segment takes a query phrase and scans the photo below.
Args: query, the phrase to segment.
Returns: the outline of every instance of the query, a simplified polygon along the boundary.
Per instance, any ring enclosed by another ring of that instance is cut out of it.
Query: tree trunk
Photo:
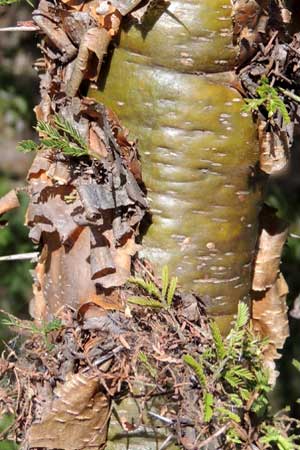
[[[216,319],[223,330],[228,330],[239,301],[248,301],[251,284],[252,265],[257,235],[258,214],[260,209],[261,193],[253,170],[258,160],[258,144],[256,127],[250,115],[242,112],[243,102],[241,95],[234,87],[239,45],[233,43],[232,2],[228,0],[183,1],[178,0],[169,4],[162,2],[160,10],[149,6],[140,23],[133,16],[125,21],[118,46],[111,53],[106,65],[107,75],[101,79],[100,88],[93,95],[113,110],[129,130],[132,138],[137,139],[142,160],[143,176],[150,204],[151,216],[146,226],[142,255],[149,259],[158,270],[166,263],[183,288],[194,291],[207,299],[210,314]]]
[[[159,351],[161,335],[168,342],[176,337],[180,350],[179,354],[159,354],[167,372],[169,361],[177,364],[170,397],[162,397],[160,389],[153,395],[143,392],[144,412],[149,408],[161,412],[166,401],[169,413],[182,415],[171,424],[179,436],[181,423],[190,449],[196,441],[196,426],[189,438],[190,423],[204,417],[203,411],[198,415],[199,404],[206,398],[205,381],[199,397],[195,398],[184,356],[203,351],[202,325],[209,329],[199,301],[192,296],[197,318],[183,320],[179,308],[186,310],[182,295],[176,307],[181,322],[176,320],[169,304],[164,303],[159,319],[148,315],[161,334],[150,333],[140,315],[134,323],[121,287],[127,282],[131,267],[131,258],[138,250],[136,241],[146,204],[140,185],[140,173],[135,148],[113,114],[95,101],[82,96],[82,80],[96,81],[105,50],[117,30],[125,3],[92,5],[84,3],[79,13],[72,1],[60,10],[61,15],[56,19],[56,6],[43,0],[32,18],[46,36],[41,46],[44,52],[44,72],[41,76],[42,103],[36,108],[40,138],[39,152],[28,174],[30,201],[27,217],[31,238],[43,247],[37,268],[31,312],[37,323],[41,324],[60,314],[65,330],[56,342],[58,352],[41,366],[50,377],[37,384],[34,423],[26,429],[28,445],[34,448],[104,448],[108,429],[108,450],[154,450],[171,435],[168,426],[157,427],[147,415],[141,420],[138,385],[134,376],[142,350],[134,341],[134,330],[140,339],[153,338]],[[151,261],[156,277],[165,264],[186,291],[194,291],[206,302],[209,314],[216,319],[222,332],[228,332],[239,301],[249,301],[262,192],[258,180],[259,148],[256,127],[249,113],[243,112],[242,87],[236,76],[236,67],[251,57],[267,28],[269,7],[273,2],[217,0],[189,1],[178,0],[171,3],[149,4],[146,11],[138,10],[124,19],[118,45],[109,55],[100,75],[100,90],[90,92],[119,116],[139,144],[144,179],[151,212],[143,223],[142,256]],[[274,285],[269,308],[279,299],[284,314],[284,281],[278,277],[278,260],[285,232],[279,224],[275,255],[267,255],[275,264],[266,284],[260,277],[256,285],[263,294]],[[113,403],[125,383],[132,393],[120,402]],[[188,386],[181,404],[176,384]],[[191,408],[195,414],[192,422],[184,422],[186,413]],[[263,269],[269,262],[258,256],[262,246],[260,242],[257,259]],[[276,234],[272,230],[263,237],[271,248],[269,235]],[[82,21],[79,32],[74,24],[79,16]],[[166,443],[166,449],[180,448],[175,444]],[[117,362],[110,375],[111,361]],[[213,441],[206,448],[218,448]],[[127,359],[131,357],[136,358],[133,366]],[[114,357],[122,348],[120,359]]]

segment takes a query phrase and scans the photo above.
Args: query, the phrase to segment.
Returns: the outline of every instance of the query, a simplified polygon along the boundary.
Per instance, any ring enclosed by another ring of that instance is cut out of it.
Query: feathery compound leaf
[[[246,368],[243,367],[239,365],[235,365],[237,366],[229,367],[231,368],[225,372],[224,378],[231,386],[235,388],[240,387],[241,384],[245,381],[253,381],[255,378],[253,374]]]
[[[272,444],[270,443],[276,444],[277,448],[280,450],[294,450],[298,448],[299,450],[299,445],[296,444],[293,438],[294,437],[287,437],[281,434],[279,430],[272,426],[265,426],[264,429],[265,435],[259,439],[262,444]]]
[[[223,378],[227,381],[230,386],[235,389],[239,387],[241,383],[241,381],[239,377],[234,374],[231,370],[227,370],[229,371],[226,371]]]
[[[242,380],[246,380],[251,381],[255,379],[254,375],[246,368],[239,365],[232,367],[231,371]]]
[[[214,399],[212,394],[207,392],[205,392],[203,400],[204,408],[204,421],[206,422],[210,422],[213,416],[213,409]]]
[[[237,423],[240,423],[241,420],[239,416],[231,411],[223,407],[218,407],[217,409],[219,413],[220,413],[223,418],[223,420],[228,420],[228,419],[233,421]]]
[[[165,300],[167,291],[168,290],[169,282],[169,273],[168,266],[164,266],[162,269],[162,299]]]
[[[55,124],[59,130],[63,131],[64,132],[71,138],[87,153],[88,149],[85,141],[81,135],[75,127],[68,121],[63,117],[59,115],[55,115],[54,120]]]
[[[292,364],[300,373],[300,361],[299,361],[295,359],[292,360]]]
[[[246,104],[243,106],[242,111],[247,112],[257,111],[262,104],[263,104],[265,100],[260,98],[261,99],[247,99],[247,98],[243,100],[245,100]]]
[[[163,306],[161,302],[147,297],[136,297],[132,296],[134,297],[130,297],[126,300],[130,303],[141,306],[148,307],[159,308],[163,308]]]
[[[43,332],[46,334],[51,333],[49,332],[60,330],[63,326],[63,324],[61,320],[57,318],[55,318],[49,322],[44,324],[43,327]]]
[[[157,375],[157,370],[153,367],[152,366],[149,362],[147,355],[143,352],[142,351],[138,353],[138,358],[144,365],[149,372],[152,377],[155,378]]]
[[[248,401],[250,398],[250,391],[244,388],[239,388],[239,393],[241,397],[244,401]]]
[[[234,394],[229,394],[230,401],[236,406],[239,408],[241,408],[243,405],[243,400],[238,396],[240,395]]]
[[[210,323],[210,327],[212,335],[216,349],[217,356],[219,360],[223,360],[224,359],[226,355],[226,351],[220,331],[218,326],[216,322],[212,321]]]
[[[19,142],[16,148],[18,152],[19,151],[25,153],[29,153],[38,149],[38,144],[36,143],[32,140],[24,140],[20,142]]]
[[[42,120],[39,120],[35,128],[37,130],[36,131],[40,133],[46,137],[50,137],[50,138],[59,140],[61,136],[60,135],[57,129],[48,123]]]
[[[238,444],[242,444],[242,442],[238,433],[236,429],[234,428],[229,428],[226,433],[226,441],[231,444]],[[236,449],[236,445],[235,446]]]
[[[66,142],[62,141],[61,145],[59,148],[63,153],[70,156],[77,157],[83,156],[88,154],[86,150],[79,147],[75,144],[69,143],[67,140]]]
[[[139,277],[130,277],[128,280],[128,282],[136,285],[140,287],[146,291],[149,295],[152,295],[159,299],[161,298],[161,295],[159,290],[157,286],[151,281],[147,281]]]
[[[197,377],[199,382],[202,387],[205,387],[207,382],[206,379],[203,368],[202,363],[195,360],[192,356],[188,354],[183,356],[183,360],[187,365],[193,369]]]
[[[238,310],[236,319],[235,326],[236,329],[240,329],[244,327],[248,323],[249,319],[249,309],[247,305],[245,303],[241,302],[240,302],[238,306]]]
[[[167,303],[168,307],[170,307],[172,303],[174,296],[177,284],[178,279],[177,277],[173,277],[170,282],[169,289],[168,287],[167,299]]]
[[[246,104],[242,109],[247,112],[252,111],[259,111],[260,106],[264,106],[268,113],[268,117],[272,118],[275,113],[278,112],[283,116],[283,120],[286,124],[290,122],[289,114],[285,104],[282,98],[280,97],[277,89],[269,84],[267,77],[262,77],[259,85],[256,91],[258,98],[250,99],[245,99]],[[281,91],[283,90],[279,88]]]
[[[37,125],[35,128],[42,136],[40,140],[42,145],[47,148],[50,148],[58,150],[69,156],[80,157],[88,154],[88,148],[84,140],[77,130],[70,123],[60,116],[56,115],[54,119],[55,126],[52,125],[44,121],[38,121]]]

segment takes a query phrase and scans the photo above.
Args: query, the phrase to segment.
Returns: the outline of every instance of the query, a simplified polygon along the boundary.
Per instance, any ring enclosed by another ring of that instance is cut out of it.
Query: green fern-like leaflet
[[[258,111],[262,105],[267,111],[269,120],[277,113],[277,112],[281,114],[284,122],[286,124],[290,122],[289,114],[285,104],[281,97],[280,97],[277,89],[269,84],[267,77],[262,77],[260,84],[256,90],[257,98],[249,99],[245,99],[246,104],[243,109],[246,112],[251,112]]]
[[[75,127],[68,121],[60,115],[54,115],[53,125],[47,122],[42,120],[38,122],[35,128],[41,137],[39,144],[38,144],[31,140],[26,140],[19,143],[17,150],[27,153],[41,149],[51,149],[59,151],[69,156],[76,157],[84,156],[89,154],[89,149],[84,139]]]
[[[158,308],[169,309],[172,305],[177,285],[177,277],[169,278],[169,272],[167,266],[164,266],[162,270],[161,280],[161,290],[152,280],[145,280],[139,277],[131,277],[128,281],[132,284],[134,284],[146,292],[147,296],[132,296],[127,299],[128,302],[140,306]]]

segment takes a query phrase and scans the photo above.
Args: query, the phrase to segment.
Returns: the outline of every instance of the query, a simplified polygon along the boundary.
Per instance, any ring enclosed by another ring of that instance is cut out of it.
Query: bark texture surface
[[[130,17],[123,27],[118,48],[114,49],[107,64],[107,76],[102,78],[99,89],[94,95],[114,110],[138,142],[142,156],[143,176],[148,192],[152,217],[145,235],[143,255],[151,260],[155,267],[167,264],[174,275],[178,276],[181,285],[207,297],[211,314],[219,319],[219,323],[226,327],[235,312],[238,301],[247,300],[251,282],[251,268],[257,235],[257,219],[261,195],[255,182],[253,169],[258,159],[258,146],[256,128],[251,117],[241,111],[243,103],[240,93],[232,87],[239,48],[233,41],[232,7],[230,0],[204,1],[184,1],[180,0],[164,6],[159,15],[149,7],[142,18]]]

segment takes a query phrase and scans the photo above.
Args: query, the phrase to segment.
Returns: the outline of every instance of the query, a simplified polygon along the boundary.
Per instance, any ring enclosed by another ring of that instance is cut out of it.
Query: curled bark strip
[[[9,192],[0,199],[0,216],[5,213],[11,210],[19,207],[20,205],[17,195],[15,190],[12,190]]]
[[[269,124],[264,120],[260,120],[258,124],[258,131],[260,146],[260,167],[264,172],[268,174],[272,174],[280,172],[286,168],[288,163],[289,157],[289,146],[285,139],[280,139],[280,135],[276,134],[269,129],[268,132]]]
[[[257,293],[253,298],[252,309],[252,313],[254,329],[262,336],[268,338],[269,344],[266,353],[266,359],[271,360],[281,356],[277,353],[277,349],[282,349],[286,339],[289,335],[289,329],[287,311],[286,297],[288,293],[288,287],[281,273],[280,273],[271,287],[259,294]]]
[[[258,245],[258,249],[254,269],[252,300],[252,314],[254,329],[262,336],[267,338],[269,342],[265,355],[266,363],[272,370],[272,378],[275,382],[276,375],[273,365],[269,362],[281,356],[277,353],[277,349],[282,349],[286,339],[289,335],[286,299],[288,288],[283,276],[280,272],[279,267],[282,248],[286,240],[288,231],[286,223],[276,217],[274,209],[265,206],[260,216],[261,230]]]
[[[111,36],[105,29],[91,28],[86,32],[80,45],[79,50],[74,66],[71,78],[68,82],[66,89],[67,95],[71,97],[75,96],[83,79],[84,79],[88,66],[94,70],[86,77],[92,81],[97,81],[101,67],[104,55],[107,53],[108,46],[111,40]],[[97,63],[93,62],[93,68],[89,62],[89,58],[90,60],[93,54],[97,57]]]
[[[140,4],[142,0],[112,0],[111,3],[115,8],[119,10],[120,13],[124,16],[131,12],[133,10]]]
[[[252,287],[253,291],[263,291],[269,288],[274,284],[279,272],[279,265],[283,246],[285,243],[288,233],[288,228],[286,223],[277,217],[273,208],[268,207],[265,205],[260,215],[260,219],[261,229],[258,244],[258,249],[255,262],[254,273]]]

